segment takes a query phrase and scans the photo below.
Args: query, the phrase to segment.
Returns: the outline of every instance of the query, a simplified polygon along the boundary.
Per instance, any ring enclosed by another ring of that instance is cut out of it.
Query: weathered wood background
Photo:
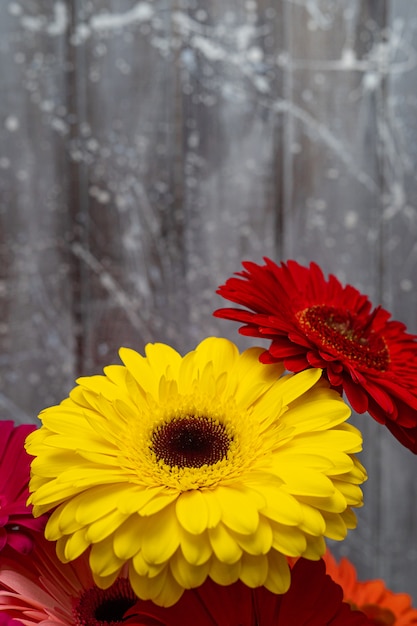
[[[0,398],[1,418],[31,423],[40,409],[63,399],[78,375],[100,372],[103,365],[117,361],[117,347],[127,345],[142,351],[145,343],[163,340],[186,352],[208,334],[226,335],[245,347],[233,323],[214,319],[210,313],[222,302],[214,293],[217,286],[240,267],[241,259],[314,260],[346,282],[354,284],[417,332],[416,302],[417,234],[417,7],[414,0],[93,0],[6,0],[0,3],[0,187],[1,191],[0,276]],[[365,436],[364,462],[370,475],[358,527],[340,547],[338,553],[347,553],[365,578],[383,576],[392,589],[412,593],[417,604],[417,459],[366,416],[356,419]]]

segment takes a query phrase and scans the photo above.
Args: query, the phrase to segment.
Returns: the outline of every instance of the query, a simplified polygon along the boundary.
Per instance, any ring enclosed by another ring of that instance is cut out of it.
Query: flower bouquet
[[[120,350],[121,364],[105,367],[103,374],[80,378],[68,398],[40,413],[41,428],[0,422],[0,618],[3,624],[101,626],[106,624],[231,626],[417,624],[417,612],[406,594],[393,594],[381,580],[358,582],[353,564],[344,559],[338,565],[329,551],[326,540],[342,541],[356,525],[355,509],[363,505],[362,486],[367,474],[357,455],[363,449],[361,432],[348,422],[352,408],[359,413],[368,413],[415,454],[417,450],[417,341],[400,322],[391,321],[389,313],[380,307],[373,310],[369,299],[350,286],[343,287],[333,275],[326,280],[317,264],[303,267],[293,261],[278,266],[266,258],[264,266],[244,262],[244,270],[228,280],[217,292],[240,307],[218,309],[214,315],[243,323],[240,333],[269,341],[267,348],[252,347],[242,352],[227,338],[207,337],[185,356],[165,344],[147,344],[143,355],[127,347]]]

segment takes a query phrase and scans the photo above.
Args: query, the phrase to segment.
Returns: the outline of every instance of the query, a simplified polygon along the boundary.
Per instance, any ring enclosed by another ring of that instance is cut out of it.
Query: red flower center
[[[352,318],[347,311],[324,305],[316,305],[300,311],[296,315],[298,322],[308,338],[312,339],[333,354],[366,368],[379,371],[387,371],[389,364],[389,353],[384,340],[379,334],[369,328],[369,322],[365,325],[359,321]]]
[[[226,457],[230,444],[230,439],[225,426],[217,421],[208,417],[187,416],[182,418],[175,419],[156,428],[152,436],[152,449],[158,461],[163,461],[167,466],[180,468],[189,467],[199,468],[204,465],[212,465]]]
[[[76,602],[73,607],[74,622],[75,626],[105,626],[123,624],[125,613],[137,602],[138,598],[134,593],[127,579],[122,578],[117,580],[109,589],[100,589],[97,587],[93,587],[85,591],[82,595]]]
[[[360,607],[360,609],[376,626],[393,626],[396,622],[396,617],[390,609],[376,605],[372,604],[366,604]]]

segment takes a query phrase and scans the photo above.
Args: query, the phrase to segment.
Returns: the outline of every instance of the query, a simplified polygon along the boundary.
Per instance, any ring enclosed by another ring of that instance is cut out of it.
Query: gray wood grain
[[[72,310],[71,268],[67,245],[71,224],[68,196],[68,161],[66,147],[69,125],[67,118],[67,96],[65,72],[65,36],[51,3],[31,2],[29,15],[16,3],[0,3],[1,43],[0,66],[1,85],[0,110],[0,194],[1,245],[0,252],[1,292],[0,377],[0,406],[2,419],[14,418],[17,422],[33,421],[41,408],[56,401],[63,390],[68,388],[74,373],[74,328]],[[42,19],[36,15],[38,11],[42,13]]]

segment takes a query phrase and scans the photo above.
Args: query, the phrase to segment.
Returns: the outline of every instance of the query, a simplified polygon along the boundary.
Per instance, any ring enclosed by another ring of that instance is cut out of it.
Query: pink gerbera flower
[[[29,553],[33,543],[33,533],[42,530],[44,525],[44,518],[35,519],[32,515],[32,506],[27,506],[26,502],[29,496],[28,486],[31,458],[27,453],[24,447],[25,437],[37,427],[33,425],[26,425],[14,426],[13,421],[0,421],[0,551],[7,545],[21,553]]]
[[[385,425],[404,446],[417,453],[417,346],[416,337],[407,333],[404,324],[390,319],[390,313],[381,307],[373,309],[370,300],[350,285],[343,286],[333,274],[326,279],[318,265],[312,263],[307,268],[292,260],[278,265],[266,258],[264,266],[244,261],[244,269],[219,288],[217,293],[245,308],[223,308],[215,311],[214,316],[243,322],[240,334],[269,339],[271,343],[260,359],[266,363],[282,361],[289,371],[296,372],[312,367],[321,368],[333,387],[345,393],[353,409],[358,413],[368,412],[374,419]]]
[[[45,626],[103,626],[107,624],[114,626],[135,622],[124,618],[126,613],[136,603],[137,599],[126,577],[119,577],[108,589],[100,589],[94,583],[89,566],[87,553],[68,564],[62,564],[56,556],[55,544],[46,540],[40,534],[31,553],[27,556],[18,558],[9,550],[5,551],[0,560],[0,615],[19,621],[25,626],[34,626],[38,624]]]

